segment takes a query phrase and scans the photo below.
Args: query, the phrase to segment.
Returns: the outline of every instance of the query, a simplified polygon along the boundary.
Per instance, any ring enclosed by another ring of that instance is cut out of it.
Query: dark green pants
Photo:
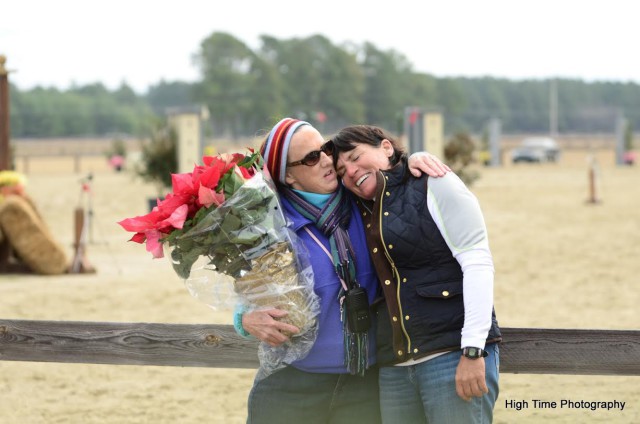
[[[250,393],[248,404],[248,424],[270,424],[289,423],[312,424],[375,424],[380,423],[378,369],[374,367],[366,372],[364,378],[347,374],[326,374],[305,372],[289,366],[255,383]]]

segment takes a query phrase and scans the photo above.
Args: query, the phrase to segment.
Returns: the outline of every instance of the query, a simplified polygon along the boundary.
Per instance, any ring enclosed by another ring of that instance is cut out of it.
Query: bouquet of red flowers
[[[205,155],[202,165],[196,165],[192,173],[172,174],[172,190],[148,214],[122,220],[118,223],[126,230],[135,233],[130,240],[146,244],[147,250],[156,258],[163,257],[165,248],[169,251],[175,272],[184,280],[191,294],[213,307],[225,303],[230,279],[234,295],[230,298],[247,310],[276,307],[289,313],[283,320],[301,329],[289,343],[276,348],[260,343],[261,374],[265,376],[282,366],[306,355],[315,340],[319,301],[313,290],[313,273],[295,233],[288,228],[273,183],[267,173],[260,170],[261,156],[251,150],[248,154],[224,154],[213,157]]]

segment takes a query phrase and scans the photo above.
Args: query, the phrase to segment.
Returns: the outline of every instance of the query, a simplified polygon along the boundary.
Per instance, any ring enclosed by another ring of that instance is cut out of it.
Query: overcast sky
[[[415,70],[439,76],[490,76],[514,79],[562,77],[594,81],[628,81],[640,83],[640,0],[463,0],[394,0],[390,1],[328,0],[319,1],[263,0],[253,1],[231,0],[114,0],[106,1],[76,0],[6,0],[0,7],[0,53],[7,56],[7,68],[15,71],[10,78],[21,90],[40,85],[66,89],[71,85],[101,82],[113,90],[124,81],[141,94],[158,81],[195,81],[200,73],[191,61],[202,40],[217,31],[229,33],[254,49],[259,46],[259,35],[265,34],[281,39],[321,34],[335,43],[369,41],[382,50],[393,49],[405,55]]]

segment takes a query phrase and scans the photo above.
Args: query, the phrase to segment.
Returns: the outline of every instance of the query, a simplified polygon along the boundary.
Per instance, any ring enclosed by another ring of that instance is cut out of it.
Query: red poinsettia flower
[[[203,185],[201,185],[199,189],[198,198],[198,202],[203,206],[209,208],[212,204],[218,206],[224,202],[225,198],[224,193],[217,193],[216,191],[209,188]]]
[[[145,215],[125,219],[118,222],[125,230],[135,233],[130,240],[139,243],[146,243],[147,251],[151,252],[155,258],[163,257],[162,241],[167,235],[182,229],[186,220],[194,218],[197,212],[202,208],[208,208],[221,205],[225,200],[224,192],[218,186],[223,176],[229,172],[235,172],[245,181],[256,174],[251,160],[247,166],[237,166],[242,161],[249,157],[239,153],[203,157],[203,165],[196,165],[191,173],[172,174],[172,192],[167,194],[164,199],[158,201],[152,211]],[[251,158],[256,155],[251,148]]]
[[[137,233],[129,240],[139,243],[147,242],[147,250],[153,253],[154,257],[163,257],[162,250],[158,251],[157,242],[162,236],[171,232],[175,229],[181,229],[187,217],[189,209],[188,205],[180,201],[185,197],[176,196],[172,196],[161,202],[148,214],[122,220],[118,222],[125,230]]]

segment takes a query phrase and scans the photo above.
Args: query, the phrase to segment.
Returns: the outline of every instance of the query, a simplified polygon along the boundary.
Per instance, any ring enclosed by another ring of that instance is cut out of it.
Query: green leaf
[[[234,172],[231,172],[224,182],[223,185],[223,190],[226,198],[230,197],[239,190],[239,189],[244,183],[244,179]]]

